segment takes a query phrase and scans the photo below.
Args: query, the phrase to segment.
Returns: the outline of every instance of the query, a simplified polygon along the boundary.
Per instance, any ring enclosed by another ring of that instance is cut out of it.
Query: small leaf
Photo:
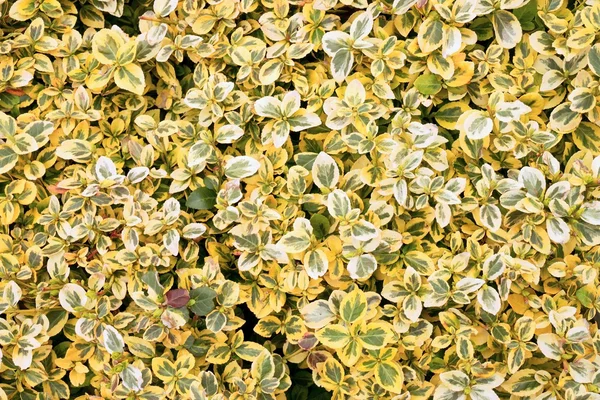
[[[210,189],[206,187],[202,187],[193,191],[188,197],[186,201],[186,206],[189,208],[199,210],[208,210],[213,209],[216,204],[217,194],[215,191]]]

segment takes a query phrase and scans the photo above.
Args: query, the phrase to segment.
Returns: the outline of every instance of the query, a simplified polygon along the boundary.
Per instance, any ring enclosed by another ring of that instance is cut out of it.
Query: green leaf
[[[314,214],[310,219],[311,226],[313,227],[313,233],[317,239],[322,239],[326,237],[329,232],[330,227],[330,223],[328,218],[321,214]]]
[[[213,208],[216,204],[217,192],[206,187],[201,187],[192,192],[188,197],[186,201],[186,206],[189,208],[199,210],[209,210]]]
[[[421,94],[428,95],[434,95],[438,93],[442,88],[441,82],[440,78],[436,75],[430,74],[422,74],[415,80],[414,85]]]
[[[217,294],[212,288],[206,287],[201,287],[192,290],[189,294],[190,298],[190,303],[194,303],[190,306],[190,310],[195,314],[199,316],[205,316],[209,314],[215,307],[214,300]]]
[[[523,6],[513,10],[512,12],[517,18],[522,27],[526,31],[532,31],[535,27],[534,21],[537,16],[537,0],[530,0]]]

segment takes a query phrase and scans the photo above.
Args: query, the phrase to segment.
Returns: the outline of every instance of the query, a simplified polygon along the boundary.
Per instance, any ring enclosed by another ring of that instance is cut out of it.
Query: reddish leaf
[[[167,292],[166,297],[166,303],[170,306],[176,308],[180,308],[186,306],[190,299],[188,290],[184,289],[174,289]]]
[[[47,188],[50,193],[56,195],[65,193],[69,191],[69,189],[67,189],[61,188],[56,185],[48,185]]]
[[[309,332],[308,332],[303,335],[303,337],[298,341],[298,345],[304,350],[309,350],[313,348],[318,344],[318,340],[314,334]]]

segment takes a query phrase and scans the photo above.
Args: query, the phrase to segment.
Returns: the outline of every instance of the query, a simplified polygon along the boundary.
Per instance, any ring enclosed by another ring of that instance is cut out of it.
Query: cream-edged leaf
[[[253,175],[257,172],[260,167],[260,162],[252,157],[246,156],[239,156],[237,157],[231,158],[226,162],[225,167],[225,175],[230,178],[235,179],[241,179],[249,177]]]

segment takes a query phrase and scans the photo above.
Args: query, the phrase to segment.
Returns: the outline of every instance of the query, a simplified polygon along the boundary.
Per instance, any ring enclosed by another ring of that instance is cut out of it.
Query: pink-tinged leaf
[[[180,308],[186,306],[190,299],[189,291],[185,289],[174,289],[167,292],[166,297],[166,303],[170,306],[176,308]]]
[[[314,334],[310,332],[308,332],[303,335],[303,337],[298,341],[298,345],[304,350],[309,350],[313,348],[318,344],[318,340]]]

